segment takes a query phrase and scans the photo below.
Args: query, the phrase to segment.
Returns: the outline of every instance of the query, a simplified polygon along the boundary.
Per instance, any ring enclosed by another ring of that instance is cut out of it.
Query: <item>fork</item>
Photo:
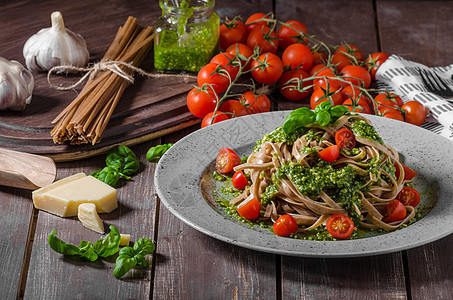
[[[453,89],[451,85],[444,79],[440,77],[437,73],[433,72],[430,72],[426,70],[419,70],[420,75],[423,82],[429,91],[435,94],[445,97],[453,97]]]

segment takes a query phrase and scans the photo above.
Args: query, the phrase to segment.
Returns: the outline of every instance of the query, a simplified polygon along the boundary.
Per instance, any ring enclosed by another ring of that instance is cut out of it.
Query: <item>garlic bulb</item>
[[[42,29],[37,33],[29,38],[24,45],[23,54],[26,61],[27,68],[33,71],[49,71],[53,66],[68,65],[82,67],[88,63],[89,55],[85,41],[81,36],[64,27],[64,22],[61,13],[57,11],[51,14],[52,27]]]
[[[0,110],[4,110],[8,109],[17,111],[25,109],[26,105],[31,103],[32,93],[34,86],[34,80],[31,72],[24,67],[23,65],[16,61],[10,61],[1,57],[0,58]]]

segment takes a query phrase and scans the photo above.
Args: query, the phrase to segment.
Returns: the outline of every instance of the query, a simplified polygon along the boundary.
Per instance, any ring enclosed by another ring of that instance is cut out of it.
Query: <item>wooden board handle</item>
[[[34,190],[52,183],[55,179],[56,175],[56,166],[54,161],[50,158],[42,156],[0,148],[0,185],[15,187]]]

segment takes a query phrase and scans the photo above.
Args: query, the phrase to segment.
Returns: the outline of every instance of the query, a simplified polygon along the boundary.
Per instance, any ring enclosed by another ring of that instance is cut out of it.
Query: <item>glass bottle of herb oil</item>
[[[183,72],[196,73],[205,65],[206,65],[215,54],[219,53],[219,36],[220,18],[213,10],[215,4],[215,0],[158,0],[162,11],[162,15],[157,21],[155,30],[154,47],[154,66],[157,71],[169,73],[176,73]]]

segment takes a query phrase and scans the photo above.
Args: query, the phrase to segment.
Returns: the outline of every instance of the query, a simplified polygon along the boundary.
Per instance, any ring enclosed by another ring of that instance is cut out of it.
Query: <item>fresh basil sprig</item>
[[[306,107],[302,107],[294,110],[287,116],[285,121],[283,125],[283,131],[287,134],[291,134],[304,127],[312,124],[322,126],[326,126],[336,121],[340,117],[346,114],[349,114],[350,112],[346,106],[339,105],[332,107],[331,102],[326,101],[317,105],[314,111],[313,111]]]
[[[106,158],[106,166],[102,170],[91,173],[90,175],[114,187],[120,178],[125,178],[123,179],[129,180],[132,175],[138,171],[140,166],[139,161],[135,153],[126,146],[122,145],[118,145],[111,149],[109,151]]]
[[[146,267],[146,262],[145,255],[150,254],[155,251],[155,246],[150,239],[142,238],[134,243],[133,247],[125,247],[121,249],[115,263],[115,268],[113,273],[116,278],[120,278],[125,274],[131,269],[135,267],[136,265]]]
[[[147,160],[150,162],[156,162],[159,158],[163,156],[163,154],[174,144],[170,143],[169,144],[165,144],[154,146],[156,147],[151,147],[148,151],[146,155]]]
[[[93,244],[88,241],[81,241],[78,247],[64,242],[55,236],[57,231],[53,229],[48,238],[48,242],[52,250],[64,255],[73,256],[78,256],[91,262],[96,261],[98,257],[107,258],[117,253],[118,251],[121,238],[120,234],[116,227],[111,224],[109,234],[105,237],[97,241]],[[125,247],[121,249],[115,263],[114,275],[116,278],[120,278],[136,265],[146,267],[146,262],[145,255],[150,254],[155,251],[155,246],[148,238],[141,238],[131,247]]]

